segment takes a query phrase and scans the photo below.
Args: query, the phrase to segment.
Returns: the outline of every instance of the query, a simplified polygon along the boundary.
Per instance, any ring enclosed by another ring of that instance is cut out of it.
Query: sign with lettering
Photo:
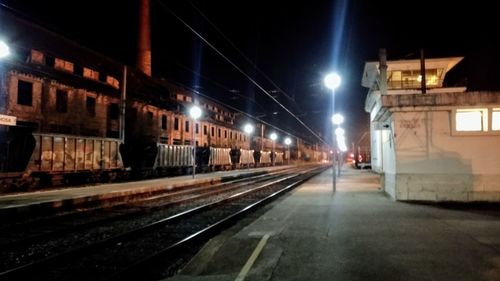
[[[0,125],[16,126],[16,118],[15,116],[11,116],[5,115],[0,114]]]

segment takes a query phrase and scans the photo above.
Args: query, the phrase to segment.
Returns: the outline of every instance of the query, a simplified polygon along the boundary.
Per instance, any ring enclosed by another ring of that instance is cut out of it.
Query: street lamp
[[[275,166],[275,142],[277,138],[277,134],[273,132],[274,133],[271,133],[270,137],[273,142],[272,151],[272,166]]]
[[[196,160],[196,147],[195,132],[195,128],[196,124],[195,123],[197,119],[201,116],[202,112],[199,106],[193,105],[190,110],[189,113],[192,119],[193,124],[192,135],[192,145],[193,149],[192,158],[192,170],[193,168],[192,175],[193,179],[195,178]]]
[[[0,58],[2,58],[7,57],[10,53],[8,45],[2,40],[0,40]]]
[[[333,124],[339,126],[342,122],[343,124],[344,118],[341,114],[339,114],[337,113],[332,116],[332,122]]]
[[[248,143],[248,152],[250,151],[251,141],[251,135],[254,129],[253,125],[249,123],[248,123],[244,125],[244,130],[247,135],[249,140]],[[247,155],[247,168],[249,171],[250,161],[250,155]]]
[[[288,154],[287,165],[291,164],[290,163],[290,157],[291,159],[290,151],[290,145],[292,141],[291,140],[289,137],[286,137],[284,141],[285,145],[287,145]]]
[[[324,83],[326,87],[332,90],[332,113],[336,112],[335,111],[335,90],[341,83],[341,79],[339,75],[335,73],[329,73],[324,79]],[[333,192],[337,191],[336,190],[336,174],[335,170],[336,140],[335,136],[332,133],[333,137],[333,149],[334,153],[332,159],[332,163],[333,185]],[[333,122],[333,118],[332,116],[332,120]]]

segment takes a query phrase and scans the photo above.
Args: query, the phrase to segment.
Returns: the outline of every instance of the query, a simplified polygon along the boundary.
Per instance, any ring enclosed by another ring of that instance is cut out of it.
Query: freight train
[[[13,43],[10,56],[0,60],[0,192],[25,190],[45,186],[121,180],[190,173],[194,162],[197,172],[283,164],[293,154],[297,160],[301,155],[312,161],[321,161],[321,153],[297,138],[302,148],[289,153],[282,144],[276,143],[275,150],[271,149],[273,142],[265,137],[270,131],[264,124],[254,124],[260,129],[261,135],[249,136],[242,132],[241,126],[249,120],[240,117],[237,113],[207,98],[200,97],[193,91],[181,85],[150,77],[133,68],[127,68],[119,63],[56,34],[0,9],[4,41]],[[186,114],[189,108],[195,104],[202,108],[204,113],[195,123]],[[197,148],[194,158],[192,150],[195,143]]]

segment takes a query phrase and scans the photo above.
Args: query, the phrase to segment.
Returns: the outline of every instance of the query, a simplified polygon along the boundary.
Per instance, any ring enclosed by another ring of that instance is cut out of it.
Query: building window
[[[195,133],[198,134],[199,134],[199,124],[195,124]]]
[[[496,131],[500,130],[500,108],[493,108],[492,111],[492,130]]]
[[[204,130],[204,135],[207,135],[208,131],[208,129],[206,125],[203,126]]]
[[[88,96],[86,98],[86,107],[88,116],[95,117],[96,115],[96,98]]]
[[[174,118],[174,130],[178,131],[179,129],[179,120],[178,118]]]
[[[218,132],[218,137],[221,138],[221,130],[219,127]]]
[[[67,91],[57,89],[56,92],[56,111],[64,113],[68,112],[67,111],[68,99],[68,95]]]
[[[30,82],[19,80],[18,81],[18,90],[17,103],[20,105],[32,106],[33,94],[33,84]]]
[[[83,77],[83,67],[78,65],[75,65],[74,68],[74,72],[72,72],[76,75],[81,77],[82,75]]]
[[[153,124],[153,119],[154,115],[153,112],[148,111],[146,114],[147,120],[147,124],[150,126],[154,125]]]
[[[473,132],[488,131],[488,109],[477,109],[457,109],[455,115],[455,127],[456,131],[463,132]]]
[[[215,129],[213,126],[211,129],[211,136],[214,137],[215,135]]]
[[[161,128],[164,130],[168,129],[167,128],[167,117],[166,115],[162,115],[161,124]]]
[[[45,65],[49,67],[54,67],[55,63],[55,58],[50,56],[46,56],[45,59]]]
[[[107,82],[107,75],[101,72],[99,72],[98,76],[98,80],[105,83]]]
[[[185,132],[189,132],[189,121],[185,121]]]
[[[108,108],[109,119],[112,120],[118,120],[119,118],[119,108],[118,104],[114,103],[111,103]]]
[[[227,138],[227,130],[224,130],[224,138]]]

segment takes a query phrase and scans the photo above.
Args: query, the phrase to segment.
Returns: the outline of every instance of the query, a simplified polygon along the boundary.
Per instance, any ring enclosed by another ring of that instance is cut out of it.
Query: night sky
[[[460,56],[466,57],[449,75],[447,85],[466,82],[469,90],[500,90],[500,49],[497,43],[500,26],[493,3],[475,1],[467,4],[440,4],[436,1],[393,2],[383,1],[313,1],[251,1],[151,0],[152,18],[153,76],[179,82],[219,101],[239,108],[283,129],[308,134],[305,129],[250,81],[249,77],[269,93],[325,140],[330,141],[331,91],[323,85],[323,78],[330,70],[336,70],[344,80],[335,94],[336,111],[344,114],[348,142],[355,142],[368,126],[368,115],[363,108],[367,90],[360,85],[364,62],[377,60],[379,48],[386,48],[389,60],[418,58],[422,47],[427,57]],[[135,65],[137,33],[138,0],[120,1],[54,1],[0,0],[5,5],[22,13],[46,27],[101,53],[128,65]],[[193,33],[186,25],[190,26],[218,50],[219,54]],[[243,71],[244,75],[224,59],[222,54]]]

